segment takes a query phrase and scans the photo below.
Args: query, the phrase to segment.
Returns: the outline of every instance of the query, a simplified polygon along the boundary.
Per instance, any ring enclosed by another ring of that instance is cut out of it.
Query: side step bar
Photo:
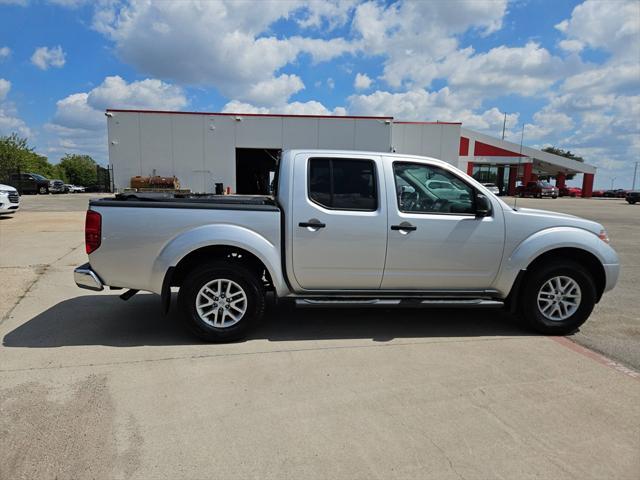
[[[354,298],[350,299],[343,298],[339,299],[327,298],[322,299],[316,298],[299,298],[295,300],[296,306],[305,308],[322,307],[356,308],[377,307],[439,308],[457,308],[472,307],[499,308],[504,306],[504,302],[499,300],[485,299],[391,299],[384,298],[380,299],[371,298],[373,299]]]

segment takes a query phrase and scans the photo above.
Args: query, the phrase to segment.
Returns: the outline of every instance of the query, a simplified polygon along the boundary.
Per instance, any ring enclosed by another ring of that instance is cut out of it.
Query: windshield
[[[38,180],[47,180],[47,178],[41,175],[37,174],[31,174],[32,176]]]
[[[546,188],[548,187],[552,187],[552,186],[549,182],[543,181],[541,181],[540,184],[541,186]]]

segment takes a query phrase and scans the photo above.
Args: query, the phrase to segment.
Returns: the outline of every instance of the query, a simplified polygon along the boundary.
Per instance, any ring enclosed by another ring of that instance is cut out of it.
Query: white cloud
[[[333,11],[316,2],[307,5],[297,1],[281,1],[245,2],[228,0],[213,2],[133,2],[129,4],[108,5],[98,10],[94,18],[94,27],[112,40],[119,56],[142,72],[184,84],[214,86],[225,96],[249,102],[256,100],[259,87],[268,85],[272,96],[268,99],[266,94],[259,94],[259,101],[266,105],[280,103],[290,93],[300,89],[294,78],[276,75],[280,69],[296,60],[301,53],[308,53],[317,61],[325,61],[336,57],[351,49],[351,45],[343,39],[326,40],[296,36],[288,38],[280,38],[270,34],[269,27],[278,20],[288,18],[299,12],[308,12],[309,16],[300,21],[314,26]],[[338,9],[342,2],[334,2]]]
[[[11,88],[11,82],[5,79],[1,78],[0,79],[0,101],[4,101],[6,97]]]
[[[273,113],[278,114],[301,115],[346,115],[346,109],[342,107],[337,107],[331,111],[318,101],[298,102],[293,102],[276,108],[260,107],[251,104],[235,101],[231,101],[224,106],[222,111],[228,113],[251,113],[266,114]]]
[[[22,119],[18,117],[17,110],[11,102],[7,101],[7,97],[11,89],[11,82],[0,77],[0,135],[8,135],[12,133],[17,133],[22,136],[28,137],[33,133]]]
[[[89,91],[72,94],[56,102],[56,112],[51,123],[45,125],[45,130],[49,137],[47,152],[54,154],[62,154],[66,152],[88,152],[100,159],[104,159],[106,152],[106,122],[103,111],[107,108],[153,109],[162,110],[179,110],[187,105],[188,101],[182,88],[154,79],[147,79],[129,83],[117,75],[105,78],[101,84]],[[70,145],[76,145],[73,150]]]
[[[349,14],[357,4],[357,0],[312,0],[307,3],[306,8],[301,14],[301,18],[297,20],[298,25],[304,28],[314,28],[319,29],[326,24],[327,30],[332,30],[338,27],[345,25],[349,19]]]
[[[0,61],[2,61],[8,58],[11,54],[11,50],[9,47],[5,46],[1,47],[0,48]]]
[[[569,39],[596,49],[601,49],[611,53],[620,58],[636,59],[640,58],[640,43],[638,39],[640,35],[640,3],[636,0],[620,0],[612,1],[588,0],[574,8],[570,19],[563,21],[556,25],[557,29],[565,34]]]
[[[66,63],[66,55],[61,46],[50,47],[38,47],[36,49],[31,57],[32,64],[42,70],[46,70],[50,67],[61,68]]]
[[[584,43],[578,40],[561,40],[559,43],[560,48],[568,52],[573,53],[578,53],[584,49]]]
[[[87,102],[95,109],[102,110],[109,108],[155,109],[168,110],[177,110],[186,106],[188,102],[182,88],[154,79],[147,79],[128,83],[119,76],[105,77],[103,83],[89,92]]]
[[[474,55],[472,49],[467,49],[449,58],[443,66],[443,70],[447,72],[449,85],[468,92],[473,90],[481,93],[483,97],[497,96],[514,93],[524,96],[529,96],[537,94],[547,89],[570,72],[575,70],[579,65],[577,61],[567,61],[551,55],[549,51],[534,42],[530,42],[523,47],[510,47],[502,46],[491,49],[487,52]]]
[[[369,89],[372,83],[372,80],[368,75],[361,73],[357,73],[355,78],[354,81],[354,88],[358,90],[364,90]]]
[[[441,64],[448,56],[454,54],[459,46],[456,36],[470,30],[476,30],[486,35],[499,29],[506,11],[506,1],[482,2],[471,0],[463,0],[455,2],[427,1],[423,2],[407,1],[384,5],[380,3],[369,2],[359,5],[356,9],[352,26],[355,33],[360,37],[364,52],[369,55],[380,55],[385,58],[382,79],[395,89],[404,86],[411,88],[428,86],[434,79],[439,77]]]
[[[244,96],[249,102],[256,103],[260,105],[281,105],[285,104],[290,96],[305,88],[304,84],[300,78],[296,75],[290,75],[284,74],[277,77],[263,81],[250,86],[247,92]]]

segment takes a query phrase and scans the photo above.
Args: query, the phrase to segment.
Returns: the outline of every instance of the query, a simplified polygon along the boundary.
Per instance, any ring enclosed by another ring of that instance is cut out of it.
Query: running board
[[[297,307],[322,307],[356,308],[377,307],[398,307],[421,308],[456,308],[473,307],[498,308],[504,306],[504,302],[499,300],[481,299],[400,299],[375,298],[371,299],[355,298],[348,299],[346,298],[335,299],[331,298],[299,298],[294,301]]]

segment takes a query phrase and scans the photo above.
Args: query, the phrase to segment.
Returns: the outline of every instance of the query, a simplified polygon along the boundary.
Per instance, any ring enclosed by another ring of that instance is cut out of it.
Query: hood
[[[580,228],[599,234],[604,227],[599,223],[569,214],[544,210],[525,208],[519,208],[513,212],[520,215],[535,217],[540,220],[544,219],[547,224],[547,227],[559,226],[568,226]]]
[[[17,189],[12,186],[3,184],[0,184],[0,190],[7,190],[15,192],[17,192]]]

